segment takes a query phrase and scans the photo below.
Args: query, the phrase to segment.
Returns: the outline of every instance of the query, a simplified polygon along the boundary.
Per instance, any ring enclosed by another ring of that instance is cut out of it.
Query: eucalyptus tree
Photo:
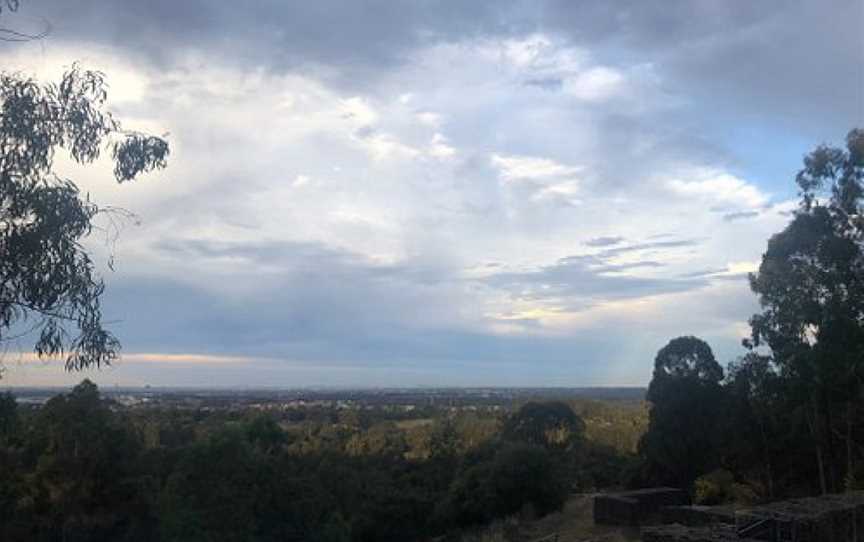
[[[131,181],[142,173],[165,167],[170,146],[163,138],[126,130],[106,109],[107,87],[103,73],[81,69],[77,64],[65,73],[59,83],[42,84],[31,78],[15,73],[0,73],[0,343],[23,337],[34,337],[34,352],[41,357],[63,357],[69,370],[108,364],[118,356],[119,342],[103,325],[100,298],[104,290],[103,280],[97,274],[93,260],[81,242],[94,230],[94,218],[108,210],[97,205],[74,181],[58,176],[54,167],[57,152],[65,152],[76,162],[89,165],[107,151],[113,162],[115,179],[120,183]]]
[[[710,471],[718,466],[718,447],[722,434],[718,426],[722,413],[724,396],[721,384],[723,372],[708,344],[696,337],[686,336],[673,339],[657,353],[652,380],[646,397],[651,404],[649,427],[639,444],[639,451],[646,461],[649,481],[688,487],[697,477]]]
[[[864,131],[856,128],[847,135],[845,148],[821,145],[804,158],[804,167],[795,177],[802,199],[789,224],[770,239],[758,271],[750,277],[751,288],[758,297],[762,310],[751,318],[752,337],[744,344],[755,351],[762,346],[770,347],[773,363],[782,378],[799,417],[809,430],[822,492],[839,489],[843,482],[854,483],[852,478],[861,459],[860,439],[856,439],[861,409],[864,374],[864,212]]]

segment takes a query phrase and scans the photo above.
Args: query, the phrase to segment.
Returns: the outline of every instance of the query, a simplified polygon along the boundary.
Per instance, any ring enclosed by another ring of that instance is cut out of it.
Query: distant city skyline
[[[783,228],[798,201],[793,179],[804,154],[821,143],[839,144],[849,129],[864,125],[864,3],[851,0],[780,2],[573,2],[546,0],[535,2],[254,2],[58,2],[32,0],[1,16],[5,25],[28,30],[48,21],[53,32],[43,41],[1,44],[4,68],[55,81],[74,62],[104,72],[110,85],[109,106],[128,128],[166,135],[173,149],[166,169],[118,187],[105,160],[84,168],[58,154],[57,172],[77,182],[99,204],[126,208],[140,219],[124,224],[115,243],[97,231],[89,241],[106,282],[103,316],[123,344],[123,358],[108,370],[64,373],[61,362],[33,360],[28,338],[6,344],[0,386],[70,385],[88,377],[103,386],[291,387],[510,386],[646,386],[656,351],[679,334],[703,337],[723,365],[737,357],[757,304],[745,277],[756,268],[769,237]]]

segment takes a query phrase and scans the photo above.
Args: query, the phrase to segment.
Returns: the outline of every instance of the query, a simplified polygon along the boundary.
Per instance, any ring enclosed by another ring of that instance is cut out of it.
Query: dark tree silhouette
[[[106,148],[114,160],[114,173],[118,182],[130,181],[141,173],[165,167],[169,149],[167,142],[161,138],[124,130],[105,108],[107,89],[102,73],[80,69],[76,64],[65,74],[59,84],[41,84],[17,74],[0,73],[0,342],[31,333],[36,334],[35,351],[39,356],[64,356],[67,369],[78,369],[110,363],[117,355],[120,343],[102,326],[100,300],[105,285],[96,275],[93,262],[80,243],[93,230],[93,219],[103,210],[91,201],[73,181],[58,177],[52,169],[56,151],[63,149],[78,163],[86,164],[95,161]]]
[[[662,392],[662,387],[668,382],[672,382],[684,379],[702,383],[719,383],[723,378],[723,370],[716,360],[708,344],[695,337],[687,336],[673,339],[656,354],[652,381],[649,387],[648,399],[654,402],[654,396]]]
[[[724,452],[729,468],[743,479],[750,481],[763,490],[761,495],[772,500],[777,494],[778,481],[796,471],[800,473],[802,469],[790,463],[790,455],[785,451],[796,446],[794,431],[787,425],[788,421],[783,415],[786,398],[785,390],[771,362],[770,356],[754,352],[750,352],[729,365],[726,385],[727,409],[724,417],[725,435]]]
[[[649,480],[687,487],[700,475],[708,472],[717,466],[718,446],[720,434],[716,426],[721,416],[723,395],[720,383],[724,373],[707,343],[694,336],[675,338],[659,351],[655,359],[654,375],[650,384],[647,397],[651,404],[649,428],[640,443],[640,453],[646,458]]]
[[[105,540],[120,539],[125,534],[133,535],[126,539],[143,539],[136,523],[146,519],[145,480],[141,477],[140,442],[130,425],[100,396],[97,386],[87,379],[68,393],[51,398],[36,414],[31,429],[29,455],[38,456],[24,493],[32,495],[32,499],[17,499],[12,512],[21,518],[31,517],[38,520],[40,535],[8,539],[45,540]]]
[[[555,450],[561,450],[570,449],[578,445],[584,438],[585,424],[573,411],[567,403],[556,401],[547,402],[528,402],[506,419],[502,429],[502,437],[506,440],[523,443]]]
[[[822,492],[840,489],[844,477],[853,473],[860,458],[853,436],[853,427],[859,415],[864,377],[864,214],[861,207],[864,194],[864,131],[855,129],[848,133],[845,149],[821,145],[804,158],[804,167],[796,177],[802,201],[789,225],[770,239],[758,272],[750,277],[752,290],[758,295],[762,311],[751,318],[752,338],[744,343],[752,349],[767,345],[788,392],[793,407],[810,431]]]

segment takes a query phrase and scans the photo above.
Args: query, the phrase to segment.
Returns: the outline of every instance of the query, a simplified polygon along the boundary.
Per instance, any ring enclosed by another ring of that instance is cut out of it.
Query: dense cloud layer
[[[282,71],[320,67],[322,73],[347,86],[369,88],[382,74],[411,63],[419,50],[443,42],[516,38],[538,32],[561,38],[571,45],[599,52],[605,62],[652,63],[669,71],[691,100],[708,99],[754,113],[785,112],[799,118],[785,119],[804,129],[830,112],[829,122],[843,122],[860,113],[861,67],[864,62],[860,31],[864,8],[857,0],[734,2],[676,0],[671,2],[572,2],[566,0],[475,2],[421,0],[401,3],[397,9],[387,0],[297,2],[289,5],[275,0],[251,3],[159,0],[133,3],[31,0],[22,15],[46,17],[53,27],[53,40],[121,47],[126,55],[161,65],[196,50],[213,56],[214,60],[265,66]]]
[[[756,266],[768,236],[782,227],[795,203],[791,178],[807,148],[837,139],[862,122],[863,6],[854,0],[746,3],[682,2],[370,2],[95,2],[31,0],[16,14],[2,14],[4,24],[38,28],[42,16],[53,26],[49,40],[7,47],[7,67],[54,77],[75,60],[108,73],[113,107],[130,127],[168,134],[174,150],[169,170],[123,187],[112,185],[106,163],[83,169],[60,158],[59,168],[91,191],[95,200],[136,211],[143,224],[125,228],[115,249],[119,270],[107,276],[106,310],[130,355],[122,366],[102,376],[108,381],[169,384],[645,384],[654,352],[675,334],[698,334],[710,340],[725,361],[735,356],[755,302],[744,279]],[[10,383],[57,381],[55,369],[17,366],[6,375]],[[110,248],[94,237],[93,249],[103,256]]]

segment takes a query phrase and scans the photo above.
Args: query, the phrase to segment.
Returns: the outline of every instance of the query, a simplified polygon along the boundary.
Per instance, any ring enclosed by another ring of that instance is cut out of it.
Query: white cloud
[[[401,141],[394,135],[387,133],[374,133],[370,135],[362,137],[356,137],[355,141],[367,151],[374,160],[381,161],[390,158],[413,158],[418,156],[422,153],[418,149]]]
[[[429,155],[436,158],[448,158],[452,156],[456,153],[456,149],[454,147],[450,146],[446,137],[439,133],[435,133],[432,138],[429,149]]]
[[[379,119],[379,115],[371,105],[362,97],[355,96],[341,101],[341,114],[343,118],[348,119],[352,122],[360,126],[367,126],[374,125]]]
[[[531,197],[536,200],[541,200],[550,199],[555,200],[559,199],[567,202],[571,204],[579,204],[583,201],[576,197],[580,190],[580,184],[576,181],[566,181],[558,183],[552,184],[544,187]]]
[[[729,262],[727,265],[727,271],[729,274],[733,274],[752,273],[757,271],[761,262],[755,260],[753,261],[743,261]]]
[[[421,111],[416,113],[416,117],[418,121],[425,125],[433,128],[437,128],[441,125],[442,121],[442,117],[439,113],[428,111]]]
[[[672,192],[681,196],[698,198],[709,203],[725,204],[755,208],[761,208],[769,202],[769,196],[763,192],[756,186],[728,173],[710,169],[694,170],[686,179],[677,178],[667,181],[666,185]]]
[[[538,75],[556,75],[572,73],[584,69],[590,55],[583,49],[570,46],[565,46],[549,37],[541,34],[537,34],[523,39],[508,39],[500,43],[501,56],[510,64],[520,70]],[[494,46],[490,47],[494,51]]]
[[[153,78],[149,72],[126,62],[110,49],[91,45],[77,50],[77,54],[74,58],[62,51],[49,49],[41,51],[37,54],[29,54],[26,47],[15,48],[11,51],[4,51],[3,69],[20,72],[41,79],[55,82],[77,62],[81,68],[101,71],[106,74],[111,102],[115,105],[129,105],[139,103],[147,94]]]
[[[508,40],[503,43],[503,54],[506,59],[518,67],[526,67],[532,65],[548,51],[552,46],[551,40],[541,35],[535,35],[526,39],[512,40]]]
[[[118,117],[153,123],[156,133],[171,132],[172,153],[168,170],[116,188],[104,163],[69,172],[100,203],[122,206],[140,214],[145,225],[123,233],[121,277],[191,277],[219,295],[249,298],[250,319],[257,318],[253,299],[265,298],[278,277],[292,276],[286,299],[304,300],[304,291],[331,271],[313,259],[301,261],[312,271],[303,276],[282,259],[251,267],[245,260],[172,258],[153,249],[159,241],[185,239],[230,241],[242,245],[261,240],[322,245],[395,266],[393,276],[381,275],[378,290],[346,289],[348,295],[317,298],[330,317],[353,309],[365,319],[389,293],[398,292],[405,312],[355,333],[390,335],[393,321],[410,320],[424,330],[454,329],[477,334],[518,331],[521,335],[567,334],[575,329],[606,338],[605,330],[629,324],[628,348],[637,350],[667,333],[731,330],[747,313],[711,309],[728,298],[747,299],[746,285],[727,280],[712,290],[611,302],[590,309],[515,299],[490,286],[478,286],[477,275],[459,271],[495,262],[493,269],[535,269],[573,254],[585,239],[621,235],[623,243],[647,243],[651,235],[701,239],[700,243],[671,249],[650,248],[621,255],[612,263],[626,265],[650,260],[657,266],[617,272],[624,276],[653,277],[726,269],[716,274],[735,275],[753,268],[768,238],[784,221],[761,188],[718,167],[706,168],[696,163],[671,176],[663,147],[683,144],[663,139],[646,109],[626,109],[627,123],[620,124],[621,103],[637,96],[651,105],[655,96],[643,89],[655,83],[627,66],[600,64],[591,51],[568,46],[542,34],[527,39],[440,44],[418,51],[416,61],[395,67],[366,89],[346,91],[306,73],[280,73],[194,58],[155,74],[139,72],[132,62],[116,59],[105,68],[111,83],[120,75]],[[758,219],[724,222],[721,213],[707,212],[714,205],[761,210]],[[422,275],[429,262],[447,262],[439,278]],[[434,315],[415,321],[411,314],[434,299]],[[534,79],[561,83],[554,92],[524,84]],[[421,275],[420,286],[401,283],[405,271]],[[249,327],[276,333],[264,316]],[[590,289],[590,277],[573,279],[572,289]],[[79,51],[70,47],[56,61],[74,60]],[[148,323],[131,313],[129,329]],[[693,311],[675,310],[684,298]],[[671,115],[668,130],[680,129]],[[698,323],[685,315],[698,312]]]
[[[547,181],[551,179],[557,179],[574,176],[582,172],[583,168],[565,165],[550,159],[538,157],[513,155],[492,154],[490,163],[499,170],[501,178],[506,181],[534,180]]]
[[[619,70],[604,66],[594,67],[564,81],[563,88],[565,92],[587,102],[597,102],[609,99],[621,94],[626,82],[626,76]]]
[[[564,94],[590,104],[594,104],[617,98],[625,97],[640,101],[657,82],[657,76],[651,64],[628,66],[605,65],[595,61],[589,51],[566,44],[544,35],[535,35],[528,38],[505,40],[499,45],[501,56],[515,71],[515,75],[531,85],[561,90]],[[495,45],[488,45],[488,49],[495,50]]]
[[[563,164],[547,158],[529,156],[492,154],[490,162],[498,171],[499,177],[504,182],[506,187],[522,190],[528,190],[529,194],[528,200],[536,204],[549,203],[564,203],[568,205],[579,205],[583,202],[578,196],[582,189],[581,175],[585,172],[583,167]],[[511,205],[507,212],[513,217],[516,209]]]

